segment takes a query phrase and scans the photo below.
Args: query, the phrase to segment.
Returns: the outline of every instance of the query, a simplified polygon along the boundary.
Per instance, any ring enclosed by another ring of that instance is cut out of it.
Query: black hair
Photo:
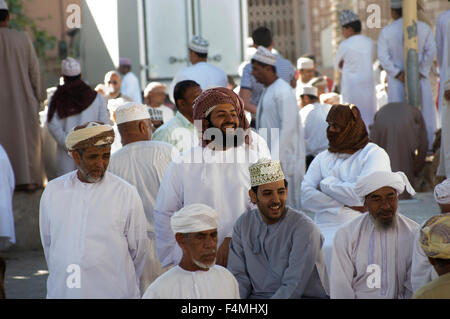
[[[6,21],[6,20],[9,15],[9,10],[4,9],[0,9],[0,22],[2,22]]]
[[[360,20],[356,20],[358,21],[354,21],[344,25],[342,26],[346,28],[351,28],[356,33],[360,33],[362,28],[362,25]]]
[[[316,59],[314,54],[310,53],[305,53],[307,54],[304,54],[300,57],[307,58],[308,58],[314,61],[315,63],[316,61]]]
[[[254,59],[252,59],[251,62],[251,64],[255,63],[263,67],[267,66],[271,67],[274,73],[276,74],[276,68],[275,66],[263,63]]]
[[[257,193],[257,191],[259,186],[252,186],[251,189],[256,195]],[[288,188],[288,183],[286,179],[284,179],[284,182],[285,188]]]
[[[450,266],[450,259],[446,259],[434,258],[434,260],[438,266],[443,267],[445,267]]]
[[[200,85],[196,82],[192,80],[186,80],[177,83],[174,89],[174,94],[175,105],[178,107],[177,101],[180,99],[184,99],[184,95],[186,92],[188,88],[195,87],[200,87]]]
[[[271,45],[273,40],[271,31],[267,28],[265,27],[260,27],[253,31],[252,36],[253,41],[255,45],[259,46],[260,45],[267,48]]]
[[[81,74],[74,76],[62,76],[64,77],[64,81],[65,83],[68,82],[73,82],[73,81],[81,79]]]
[[[191,51],[195,53],[199,58],[206,59],[208,57],[208,53],[200,53],[195,51],[191,49]]]
[[[302,94],[302,96],[306,96],[310,99],[314,100],[318,100],[318,97],[313,95],[307,94]]]
[[[397,8],[395,9],[391,9],[394,10],[400,18],[401,16],[402,18],[402,8]]]

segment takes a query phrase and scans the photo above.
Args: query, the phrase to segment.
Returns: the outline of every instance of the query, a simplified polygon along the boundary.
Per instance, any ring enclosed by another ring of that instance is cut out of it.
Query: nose
[[[208,236],[204,242],[204,248],[210,249],[215,248],[216,248],[217,243],[215,238],[211,236]]]
[[[382,201],[381,208],[385,210],[389,210],[392,209],[392,206],[388,199],[382,199]]]

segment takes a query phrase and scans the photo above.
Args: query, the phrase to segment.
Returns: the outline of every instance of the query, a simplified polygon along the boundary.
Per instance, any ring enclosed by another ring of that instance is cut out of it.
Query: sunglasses
[[[119,83],[116,81],[109,81],[108,84],[114,84],[115,85]]]

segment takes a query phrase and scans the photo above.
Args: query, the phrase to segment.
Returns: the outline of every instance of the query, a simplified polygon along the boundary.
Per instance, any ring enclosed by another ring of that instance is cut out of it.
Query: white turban
[[[332,92],[328,93],[325,93],[320,95],[320,103],[325,104],[323,103],[334,104],[339,104],[340,102],[340,95],[336,93]]]
[[[305,85],[300,88],[298,92],[298,95],[309,95],[317,97],[318,95],[318,90],[316,87],[309,85]]]
[[[434,196],[437,203],[442,204],[450,204],[450,178],[448,178],[434,188]]]
[[[175,213],[171,218],[171,227],[174,234],[179,233],[194,233],[208,230],[217,229],[219,225],[219,212],[208,206],[203,204],[193,204],[184,207]]]
[[[313,69],[314,67],[314,62],[312,59],[304,57],[300,57],[297,61],[297,69],[301,70],[304,69]]]
[[[69,133],[65,141],[67,149],[71,151],[78,149],[82,149],[93,146],[111,145],[114,141],[114,132],[113,128],[109,125],[105,124],[100,124],[96,122],[90,122],[83,128],[76,129],[77,127],[73,128]]]
[[[117,125],[124,123],[129,122],[147,119],[150,119],[150,115],[147,109],[147,106],[134,102],[129,102],[118,106],[114,112]]]
[[[407,192],[412,195],[415,195],[415,192],[408,179],[406,175],[402,172],[375,171],[375,172],[369,174],[364,176],[358,177],[355,187],[355,191],[356,195],[360,197],[363,202],[366,196],[371,193],[383,187],[393,187],[400,195],[405,190],[405,186]]]
[[[271,53],[271,51],[266,48],[262,46],[259,46],[255,54],[253,55],[252,60],[254,60],[268,65],[275,66],[276,64],[276,57],[275,55]]]

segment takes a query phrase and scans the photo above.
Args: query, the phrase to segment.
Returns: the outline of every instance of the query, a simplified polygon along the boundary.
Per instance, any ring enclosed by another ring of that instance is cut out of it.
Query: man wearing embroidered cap
[[[236,93],[229,89],[220,87],[206,90],[195,100],[193,116],[201,144],[182,153],[171,162],[164,176],[157,198],[154,211],[155,221],[155,232],[158,255],[163,266],[177,265],[181,257],[181,249],[176,245],[170,226],[170,217],[178,210],[187,205],[201,203],[221,211],[218,233],[218,244],[217,263],[226,267],[228,252],[228,247],[232,232],[234,223],[240,215],[250,208],[251,204],[248,194],[250,183],[248,167],[262,157],[270,157],[270,153],[264,139],[249,129],[249,124],[244,114],[244,107],[243,102]]]
[[[316,155],[328,148],[328,141],[326,131],[328,125],[326,121],[328,113],[332,105],[319,103],[318,98],[318,90],[313,86],[305,85],[299,91],[300,96],[304,105],[301,109],[300,112],[305,138],[306,170]]]
[[[66,145],[78,169],[49,182],[41,198],[39,220],[41,239],[49,272],[47,283],[47,298],[69,299],[90,299],[140,298],[139,283],[149,249],[146,231],[147,223],[142,203],[136,188],[118,177],[106,171],[109,162],[111,145],[114,140],[114,132],[112,126],[90,121],[71,130],[66,139]]]
[[[381,30],[377,43],[377,55],[383,69],[387,72],[388,94],[388,103],[399,102],[406,102],[405,81],[405,75],[406,63],[404,57],[404,40],[402,12],[402,0],[391,0],[391,15],[394,21]],[[433,143],[435,130],[439,129],[438,116],[433,98],[433,94],[429,75],[436,53],[436,45],[431,27],[421,20],[421,13],[418,9],[418,20],[415,26],[417,37],[418,67],[420,87],[421,103],[421,110],[426,126],[429,151]]]
[[[188,56],[189,60],[192,65],[179,71],[175,76],[172,81],[169,88],[169,96],[171,101],[175,103],[174,96],[174,89],[177,84],[178,83],[185,80],[191,80],[197,82],[200,86],[202,90],[204,90],[215,87],[227,87],[228,82],[226,73],[222,69],[215,65],[207,62],[209,50],[209,42],[205,39],[199,36],[194,36],[189,43],[188,50]]]
[[[342,72],[341,85],[342,102],[354,104],[360,109],[362,117],[368,129],[372,123],[376,110],[375,84],[373,78],[372,66],[374,59],[374,53],[375,47],[373,41],[368,37],[361,34],[361,21],[355,13],[349,10],[344,10],[339,14],[339,19],[342,29],[342,33],[345,39],[340,43],[336,54],[335,63],[335,68]]]
[[[109,123],[109,115],[103,97],[98,93],[89,87],[82,79],[80,62],[73,58],[69,57],[61,62],[61,74],[64,79],[64,84],[59,86],[56,91],[52,96],[50,101],[47,116],[48,130],[57,143],[56,158],[56,176],[61,176],[77,168],[72,158],[68,155],[65,142],[70,130],[74,127],[90,121],[99,121],[105,123]]]
[[[156,255],[153,211],[157,195],[164,173],[172,159],[179,152],[172,146],[164,142],[151,141],[152,132],[150,116],[146,106],[135,102],[131,102],[118,107],[115,112],[115,117],[121,137],[123,147],[112,155],[108,170],[136,187],[143,203],[145,214],[147,218],[147,233],[150,244],[150,249],[148,253],[145,267],[141,279],[141,293],[144,293],[149,284],[164,271]]]
[[[252,73],[256,80],[264,85],[265,87],[258,105],[256,120],[256,128],[259,132],[259,134],[265,137],[273,158],[280,160],[286,178],[290,185],[288,200],[288,204],[295,209],[300,209],[300,192],[301,184],[305,170],[305,148],[304,133],[298,106],[292,88],[285,81],[278,78],[275,69],[276,57],[268,50],[264,47],[260,46],[252,59]]]
[[[144,91],[144,103],[150,108],[154,110],[159,110],[163,113],[163,117],[162,122],[165,123],[169,122],[174,116],[174,112],[173,109],[164,104],[166,100],[166,85],[162,83],[158,82],[150,82],[146,87]]]
[[[179,264],[159,277],[152,283],[144,294],[143,299],[240,299],[237,281],[227,269],[215,264],[217,251],[219,220],[219,212],[204,204],[190,204],[176,212],[171,218],[170,222],[177,244],[181,247],[183,254]]]
[[[439,277],[438,273],[430,263],[427,256],[421,246],[420,237],[420,232],[418,232],[416,236],[414,247],[411,271],[412,288],[415,293],[418,289]],[[434,187],[434,198],[440,208],[441,214],[450,214],[450,179],[447,179]]]
[[[14,172],[17,190],[33,191],[42,186],[41,155],[41,145],[39,121],[39,102],[45,100],[41,89],[41,78],[39,68],[39,61],[37,57],[31,40],[26,32],[21,32],[9,27],[10,15],[6,1],[0,0],[0,104],[0,143],[4,148],[11,162]]]
[[[331,264],[330,289],[331,298],[344,299],[401,299],[410,298],[413,293],[411,285],[411,271],[412,253],[415,235],[419,227],[417,223],[398,212],[398,195],[405,190],[412,195],[416,194],[403,172],[376,171],[365,176],[359,176],[353,191],[364,201],[364,206],[368,212],[348,222],[338,229],[334,238],[333,252]]]
[[[239,283],[240,294],[241,298],[263,298],[286,299],[315,298],[327,298],[328,292],[328,282],[322,250],[323,238],[320,232],[311,219],[302,213],[286,205],[288,186],[279,161],[272,161],[268,159],[263,159],[250,166],[251,188],[248,193],[253,203],[257,205],[257,209],[252,209],[243,214],[235,223],[230,249],[228,267]]]
[[[142,96],[140,84],[138,77],[131,71],[132,67],[131,59],[123,57],[119,59],[119,64],[118,71],[122,76],[122,83],[120,89],[123,94],[130,97],[133,101],[138,103],[142,103]]]
[[[450,213],[446,213],[441,215],[431,217],[420,230],[420,237],[419,239],[420,245],[437,274],[440,276],[419,289],[413,296],[414,299],[450,299]]]

